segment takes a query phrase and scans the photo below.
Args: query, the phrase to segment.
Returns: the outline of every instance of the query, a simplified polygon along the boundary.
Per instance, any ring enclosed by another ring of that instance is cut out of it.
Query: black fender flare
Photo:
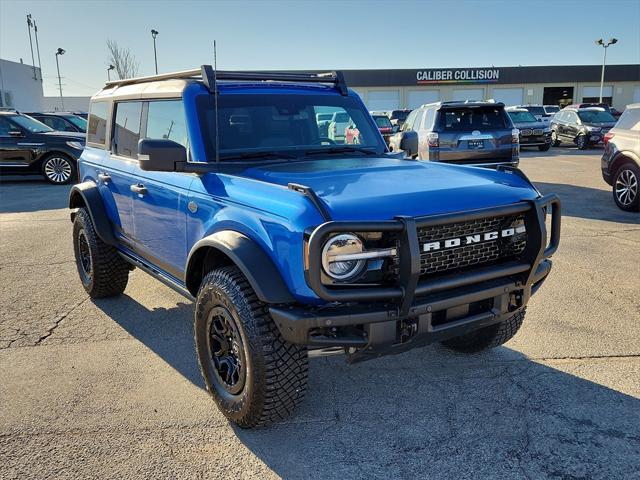
[[[86,207],[92,220],[95,229],[97,234],[104,243],[114,246],[117,244],[116,240],[96,183],[92,181],[86,181],[73,186],[70,192],[69,199],[69,208],[74,209],[82,207]],[[72,211],[70,220],[74,220],[76,211]]]
[[[205,259],[203,253],[212,248],[226,257],[241,270],[260,300],[265,303],[274,304],[282,304],[291,303],[295,301],[276,266],[263,249],[254,241],[242,233],[231,230],[217,232],[201,239],[193,246],[188,256],[185,272],[185,285],[195,298],[201,279],[200,272],[202,263]]]

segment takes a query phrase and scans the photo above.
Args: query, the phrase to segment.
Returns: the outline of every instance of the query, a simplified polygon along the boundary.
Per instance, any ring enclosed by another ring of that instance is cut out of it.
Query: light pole
[[[65,50],[61,48],[58,48],[55,54],[57,70],[59,83],[59,90],[62,109],[64,112],[65,106],[64,108],[64,103],[62,91],[61,79],[59,65],[58,56],[61,55],[65,54]]]
[[[110,77],[110,71],[114,70],[115,68],[115,66],[111,64],[110,64],[108,68],[107,69],[108,78],[109,82],[111,80]]]
[[[156,36],[157,36],[159,32],[157,30],[153,29],[152,28],[151,33],[153,40],[154,50],[155,70],[156,76],[158,73],[157,55],[156,46]]]
[[[33,49],[33,45],[31,33],[31,28],[33,27],[32,18],[31,14],[27,14],[27,22],[29,35],[30,45],[32,60],[32,65],[34,77],[34,80],[37,80],[37,76],[36,71],[34,54]]]
[[[43,78],[42,73],[40,56],[38,38],[38,29],[35,20],[33,20],[33,25],[35,36],[35,40],[37,49],[38,67],[40,71],[40,77],[41,83],[43,82]]]
[[[596,44],[602,46],[604,50],[603,61],[601,75],[600,92],[599,99],[599,103],[602,103],[603,95],[603,91],[604,77],[606,60],[607,48],[611,45],[615,44],[619,41],[615,38],[611,38],[606,44],[601,37],[600,39],[596,40]]]

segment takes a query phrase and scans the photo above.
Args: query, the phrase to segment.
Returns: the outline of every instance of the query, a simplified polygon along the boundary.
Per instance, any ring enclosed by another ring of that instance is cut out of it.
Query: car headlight
[[[82,150],[83,150],[85,145],[78,141],[67,141],[66,144],[70,147],[75,149]]]
[[[324,244],[322,255],[322,265],[325,273],[333,279],[343,281],[351,279],[361,272],[366,263],[364,259],[358,258],[358,254],[362,254],[364,250],[364,246],[362,240],[356,235],[349,233],[344,233],[331,238]]]

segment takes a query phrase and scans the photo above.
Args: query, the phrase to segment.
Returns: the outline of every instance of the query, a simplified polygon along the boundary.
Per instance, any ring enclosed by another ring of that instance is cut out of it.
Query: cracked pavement
[[[0,187],[0,459],[0,478],[268,478],[470,478],[587,479],[640,478],[640,215],[618,211],[599,171],[600,150],[553,149],[548,155],[524,151],[521,166],[543,193],[558,192],[563,203],[562,239],[550,278],[531,302],[520,334],[502,348],[476,355],[455,354],[435,345],[349,367],[341,356],[311,358],[308,395],[303,405],[288,422],[256,431],[243,431],[229,426],[204,390],[193,349],[191,303],[136,269],[123,297],[90,301],[80,286],[73,259],[69,215],[65,207],[68,188],[50,186],[39,180],[4,180]]]

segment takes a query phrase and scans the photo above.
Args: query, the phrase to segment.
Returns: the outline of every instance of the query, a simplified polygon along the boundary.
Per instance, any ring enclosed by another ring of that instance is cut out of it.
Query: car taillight
[[[512,132],[512,143],[515,144],[519,144],[519,131],[517,128],[513,128],[511,134]]]
[[[603,139],[603,140],[605,147],[608,143],[615,135],[614,133],[609,132],[607,133],[606,133]]]
[[[392,132],[392,128],[386,127],[380,127],[379,130],[382,133],[390,133]]]
[[[439,146],[439,137],[438,133],[434,132],[432,132],[428,134],[427,142],[428,140],[428,146],[431,148],[438,148]]]

